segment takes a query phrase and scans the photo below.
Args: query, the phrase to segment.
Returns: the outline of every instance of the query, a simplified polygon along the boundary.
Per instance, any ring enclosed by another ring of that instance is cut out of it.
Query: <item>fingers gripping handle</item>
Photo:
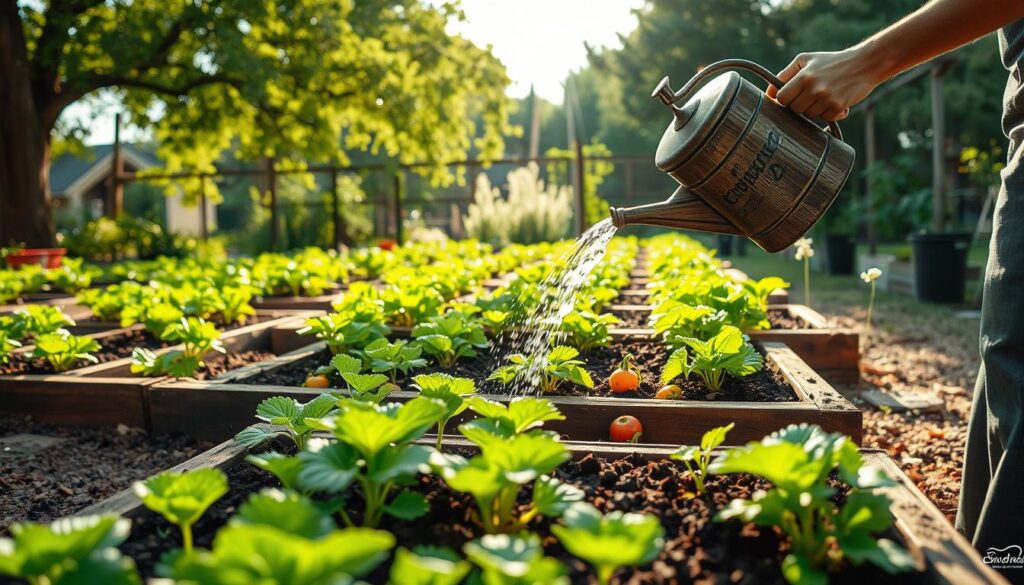
[[[673,104],[690,96],[707,78],[721,71],[729,69],[741,69],[754,73],[770,84],[780,89],[786,84],[778,77],[762,66],[754,62],[742,59],[727,59],[709,65],[697,73],[678,91],[673,91],[669,84],[669,77],[663,78],[652,94],[652,98],[656,98],[672,109],[674,113],[682,111]],[[843,139],[842,133],[837,123],[833,121],[828,123],[827,129],[839,140]]]

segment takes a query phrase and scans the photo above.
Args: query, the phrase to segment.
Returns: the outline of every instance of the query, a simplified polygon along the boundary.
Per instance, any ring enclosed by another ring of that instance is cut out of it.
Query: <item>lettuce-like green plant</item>
[[[333,531],[319,538],[314,538],[292,533],[270,525],[233,522],[218,531],[211,550],[176,556],[165,572],[178,583],[201,583],[205,585],[237,585],[243,583],[258,583],[272,585],[331,585],[353,583],[370,572],[385,560],[395,540],[388,532],[364,528],[349,528]]]
[[[401,327],[410,327],[439,315],[446,299],[436,288],[428,286],[390,286],[379,293],[380,302],[382,303],[385,317],[390,325]]]
[[[482,583],[489,585],[569,585],[567,568],[556,559],[544,556],[540,539],[536,534],[524,533],[518,536],[498,534],[487,535],[464,544],[463,551],[480,569]]]
[[[186,553],[191,552],[193,547],[192,526],[213,503],[228,492],[228,478],[220,469],[204,468],[186,472],[166,471],[134,484],[133,491],[146,507],[162,516],[179,527],[182,533],[183,548]]]
[[[337,404],[337,399],[329,394],[322,394],[304,404],[293,398],[278,396],[268,398],[260,402],[256,410],[256,418],[279,428],[269,429],[263,426],[252,426],[242,430],[234,438],[238,444],[249,447],[258,445],[276,436],[285,436],[292,440],[300,450],[304,449],[314,429],[305,422],[309,419],[319,419],[333,412]]]
[[[401,519],[412,519],[427,513],[428,505],[422,495],[407,491],[394,492],[411,481],[418,473],[430,470],[428,463],[434,450],[429,447],[412,444],[443,417],[447,409],[441,401],[424,397],[417,397],[403,404],[392,403],[380,405],[352,400],[341,401],[338,414],[315,420],[307,418],[307,423],[316,428],[329,431],[337,438],[336,442],[313,441],[297,456],[303,464],[298,477],[299,485],[305,489],[337,494],[342,492],[353,482],[359,482],[365,500],[362,525],[376,527],[385,513]]]
[[[413,379],[417,388],[422,396],[439,400],[444,403],[447,409],[446,413],[438,422],[436,448],[441,450],[445,427],[450,419],[464,411],[468,406],[464,397],[474,393],[476,389],[474,381],[468,378],[459,378],[440,373],[417,375]]]
[[[331,361],[331,366],[342,378],[348,386],[340,391],[341,395],[352,399],[379,404],[392,392],[398,389],[396,385],[388,382],[388,377],[380,373],[366,374],[360,373],[364,364],[361,359],[345,354],[336,354]]]
[[[138,304],[125,306],[121,312],[121,327],[128,327],[136,323],[142,323],[144,327],[149,333],[158,338],[163,339],[167,329],[185,318],[185,313],[177,306],[151,297]]]
[[[694,306],[670,299],[658,304],[653,308],[649,320],[652,327],[657,333],[662,335],[671,347],[677,348],[683,345],[677,340],[690,337],[702,339],[708,339],[719,332],[728,315],[722,311],[718,311],[706,306]]]
[[[406,376],[412,370],[426,367],[428,361],[421,357],[422,349],[417,343],[409,343],[404,340],[392,342],[382,338],[375,341],[366,346],[361,352],[369,362],[371,371],[375,373],[384,373],[392,383],[397,383],[399,375]]]
[[[70,294],[74,294],[89,287],[92,282],[93,270],[84,266],[84,259],[63,257],[60,267],[46,271],[45,276],[52,289],[59,290]]]
[[[572,503],[582,499],[582,492],[547,475],[569,458],[569,451],[553,434],[536,430],[520,434],[508,435],[509,429],[501,424],[485,429],[478,425],[460,426],[467,438],[474,441],[479,438],[480,454],[468,459],[455,455],[445,455],[434,459],[435,469],[451,489],[472,495],[477,505],[477,519],[484,531],[490,534],[501,533],[514,533],[526,528],[530,521],[540,515],[558,518]],[[521,513],[516,512],[518,494],[522,486],[532,484],[532,498],[527,510]],[[500,441],[494,439],[504,433]]]
[[[540,370],[538,383],[543,393],[553,393],[562,382],[568,382],[589,388],[594,388],[594,383],[592,377],[583,367],[584,361],[576,359],[579,355],[579,350],[566,346],[559,346],[552,349],[545,358],[546,363]],[[513,354],[507,358],[510,364],[498,368],[489,375],[488,380],[494,380],[506,385],[513,383],[516,379],[528,375],[532,368],[532,360],[537,359],[519,354]]]
[[[789,425],[758,442],[752,442],[741,448],[729,450],[713,462],[708,470],[713,473],[750,473],[767,479],[774,487],[769,490],[758,490],[749,500],[735,499],[716,515],[716,520],[738,519],[762,526],[776,526],[790,538],[791,551],[783,561],[782,570],[786,579],[795,585],[825,583],[829,572],[837,571],[845,560],[857,565],[868,562],[891,574],[911,570],[915,565],[913,557],[896,543],[884,538],[877,539],[873,536],[890,528],[893,522],[889,500],[885,495],[871,492],[873,488],[895,485],[880,468],[865,465],[856,445],[842,434],[825,432],[816,425]],[[841,507],[832,500],[837,490],[826,483],[833,471],[850,488]]]
[[[313,334],[319,340],[324,341],[331,353],[338,354],[364,348],[372,342],[385,336],[391,331],[388,327],[372,318],[353,311],[346,310],[329,314],[325,316],[310,318],[306,320],[306,326],[296,332],[301,335]]]
[[[430,355],[443,367],[452,367],[459,358],[477,356],[477,349],[485,349],[489,345],[481,324],[463,313],[456,311],[450,311],[441,317],[435,317],[425,323],[416,324],[411,333],[426,353]]]
[[[681,340],[686,346],[675,351],[671,354],[661,375],[662,382],[667,384],[679,375],[687,377],[693,374],[700,378],[712,392],[720,392],[726,376],[743,377],[760,371],[763,365],[763,357],[747,340],[738,328],[724,324],[718,334],[706,341],[695,338],[685,338]]]
[[[12,352],[21,346],[20,342],[14,339],[9,338],[7,332],[0,328],[0,363],[5,364],[9,362]]]
[[[681,448],[672,455],[672,459],[682,461],[687,469],[696,486],[696,493],[701,495],[707,492],[705,483],[708,476],[708,467],[715,449],[723,443],[727,435],[734,427],[736,423],[731,423],[725,426],[713,428],[703,434],[699,447],[695,446]]]
[[[157,354],[147,348],[135,348],[132,353],[131,372],[146,376],[167,375],[175,377],[187,377],[203,366],[202,358],[209,351],[225,353],[226,349],[220,339],[221,332],[213,323],[194,317],[188,317],[166,327],[162,336],[163,340],[180,342],[183,347],[179,350],[173,350]]]
[[[141,580],[131,559],[122,555],[117,548],[129,535],[130,521],[111,514],[99,516],[67,517],[48,524],[16,523],[10,526],[11,538],[0,538],[0,574],[24,580],[33,585],[102,583],[106,585],[141,585]]]
[[[44,305],[29,305],[15,311],[10,315],[0,319],[0,328],[6,330],[10,338],[17,340],[23,340],[30,336],[37,336],[60,332],[66,327],[74,326],[76,322],[59,307]]]
[[[412,550],[401,548],[397,550],[390,570],[389,583],[393,585],[458,585],[463,581],[473,566],[448,547],[418,546]]]
[[[560,520],[561,524],[552,525],[551,530],[570,553],[590,563],[595,568],[600,585],[607,585],[618,568],[640,566],[653,562],[664,547],[664,532],[658,518],[652,515],[631,513],[613,512],[603,515],[589,503],[577,502],[567,509]]]
[[[563,318],[560,331],[567,334],[567,344],[583,352],[599,347],[607,347],[613,341],[609,331],[610,326],[620,323],[617,317],[610,314],[597,314],[593,312],[584,310],[571,312]]]
[[[89,337],[72,335],[64,329],[54,333],[49,333],[36,337],[31,357],[35,359],[45,359],[56,372],[63,372],[70,369],[83,360],[93,363],[98,363],[98,359],[92,353],[100,350],[100,344],[94,339]]]
[[[257,315],[254,307],[250,304],[253,297],[253,292],[250,286],[235,286],[233,287],[224,287],[220,289],[219,302],[217,306],[217,311],[225,324],[244,322],[248,317]]]

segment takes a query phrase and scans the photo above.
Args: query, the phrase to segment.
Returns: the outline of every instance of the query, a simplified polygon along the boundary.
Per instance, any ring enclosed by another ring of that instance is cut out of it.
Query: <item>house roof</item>
[[[85,147],[85,152],[81,154],[64,154],[52,161],[50,168],[50,185],[52,193],[63,193],[83,177],[88,174],[100,163],[109,164],[109,158],[112,154],[113,144],[99,144]],[[147,167],[161,165],[160,161],[148,145],[140,145],[122,144],[122,154],[130,166],[138,166]]]

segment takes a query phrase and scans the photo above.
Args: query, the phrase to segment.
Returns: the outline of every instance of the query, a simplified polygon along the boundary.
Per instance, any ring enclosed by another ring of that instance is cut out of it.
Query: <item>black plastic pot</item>
[[[827,234],[825,238],[826,263],[829,274],[838,275],[849,275],[854,274],[855,270],[856,242],[854,236],[850,235]]]
[[[948,234],[912,234],[909,238],[912,245],[912,254],[915,283],[915,294],[918,301],[941,303],[963,303],[966,286],[967,256],[971,235],[964,233],[950,233]]]
[[[718,252],[717,257],[728,257],[732,255],[734,237],[730,235],[718,235],[716,245]]]

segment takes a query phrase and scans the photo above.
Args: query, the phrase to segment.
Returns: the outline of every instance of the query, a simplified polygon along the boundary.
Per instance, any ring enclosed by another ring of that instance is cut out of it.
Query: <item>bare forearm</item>
[[[875,64],[876,83],[880,83],[906,70],[937,56],[973,41],[1011,22],[1024,17],[1024,0],[932,0],[913,13],[854,47],[867,60]]]

